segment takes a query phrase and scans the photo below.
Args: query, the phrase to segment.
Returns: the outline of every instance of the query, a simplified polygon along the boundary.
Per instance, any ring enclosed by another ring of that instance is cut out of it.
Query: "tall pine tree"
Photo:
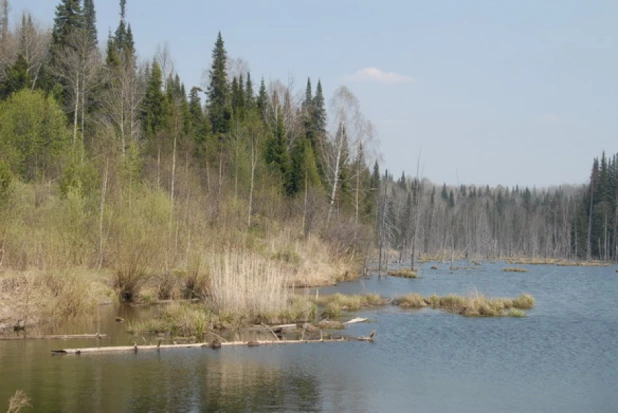
[[[229,125],[231,114],[229,102],[229,87],[227,79],[227,71],[226,67],[227,59],[227,54],[221,34],[219,32],[212,54],[212,63],[209,75],[209,83],[207,92],[208,98],[208,113],[210,120],[212,133],[219,137],[229,131]]]

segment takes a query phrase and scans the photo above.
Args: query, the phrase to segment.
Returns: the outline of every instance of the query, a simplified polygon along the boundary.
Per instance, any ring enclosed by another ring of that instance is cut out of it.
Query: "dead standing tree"
[[[327,178],[330,189],[330,197],[326,223],[328,227],[332,215],[340,184],[340,178],[342,169],[347,166],[351,158],[348,144],[356,149],[359,141],[363,139],[365,122],[361,112],[359,102],[355,95],[346,86],[341,86],[335,92],[331,102],[331,112],[333,115],[333,127],[334,133],[329,133],[327,137],[326,147],[323,152],[326,158],[324,163],[327,167]]]

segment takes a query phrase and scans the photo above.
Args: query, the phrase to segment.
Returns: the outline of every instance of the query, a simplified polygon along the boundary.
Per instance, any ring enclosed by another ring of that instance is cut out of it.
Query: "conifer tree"
[[[258,94],[256,101],[256,105],[259,113],[263,122],[266,118],[266,112],[268,104],[268,97],[267,93],[264,79],[262,77]]]
[[[316,159],[319,173],[322,178],[323,182],[327,182],[327,168],[325,164],[324,148],[327,124],[325,102],[322,89],[321,81],[318,79],[315,96],[312,99],[311,111],[312,109],[311,124],[312,128],[311,137],[311,143]]]
[[[159,136],[168,126],[169,118],[168,101],[162,90],[163,82],[161,69],[156,59],[154,59],[150,71],[150,77],[147,82],[146,90],[142,104],[142,126],[144,135],[151,144],[157,140]]]
[[[255,99],[253,87],[253,83],[252,82],[250,73],[247,73],[247,78],[245,87],[246,109],[247,111],[251,111],[254,109],[255,105]]]
[[[219,137],[229,131],[229,121],[231,116],[229,104],[229,87],[227,79],[227,71],[226,67],[227,59],[227,54],[221,34],[219,32],[212,54],[212,63],[209,75],[209,83],[207,92],[208,98],[208,115],[210,119],[211,129],[213,133]]]
[[[29,88],[32,80],[28,72],[28,66],[24,56],[20,54],[14,64],[10,67],[4,80],[0,84],[0,99],[4,100],[5,99],[15,92],[28,87]]]
[[[77,30],[86,28],[86,20],[79,0],[61,0],[60,4],[57,5],[55,14],[54,23],[52,31],[52,54],[57,52],[62,48],[68,45],[69,37]]]
[[[303,192],[308,187],[315,187],[320,184],[320,179],[316,164],[315,157],[310,143],[306,138],[302,138],[297,141],[291,156],[292,164],[289,193],[292,195]]]
[[[293,191],[293,187],[291,184],[291,164],[289,155],[287,151],[287,143],[286,132],[283,120],[283,116],[280,107],[277,111],[277,118],[276,129],[267,143],[265,158],[266,164],[274,171],[278,174],[283,185],[283,188],[286,194],[291,194]]]
[[[209,132],[208,121],[204,113],[201,100],[199,94],[203,90],[198,87],[193,87],[190,92],[189,97],[189,103],[188,107],[196,150],[196,156],[201,159],[205,156],[206,145]]]
[[[89,39],[89,42],[92,47],[98,47],[98,34],[96,26],[96,13],[94,4],[94,0],[84,0],[84,17],[85,27],[87,31]]]

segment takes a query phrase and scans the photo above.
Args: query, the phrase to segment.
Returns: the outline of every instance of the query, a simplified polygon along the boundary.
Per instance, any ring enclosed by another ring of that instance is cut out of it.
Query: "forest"
[[[318,78],[308,79],[302,91],[280,81],[268,82],[249,72],[247,61],[229,56],[221,32],[215,40],[204,85],[185,85],[175,69],[170,48],[162,44],[154,56],[139,58],[126,0],[120,0],[117,27],[102,41],[96,27],[94,0],[60,0],[51,22],[38,22],[25,11],[17,21],[9,21],[10,0],[0,0],[0,270],[4,277],[23,280],[10,285],[25,297],[34,289],[43,289],[47,297],[67,296],[69,288],[126,301],[152,299],[209,297],[219,310],[245,312],[254,315],[286,307],[287,287],[328,283],[358,275],[380,247],[398,260],[456,257],[491,259],[510,257],[556,257],[574,260],[618,260],[618,155],[596,158],[587,184],[543,189],[438,185],[419,175],[396,178],[380,168],[376,129],[361,111],[361,104],[351,90],[341,85],[328,99]],[[60,307],[47,300],[46,311],[65,311],[55,316],[71,316],[79,305]],[[91,308],[88,300],[79,301],[83,310]]]

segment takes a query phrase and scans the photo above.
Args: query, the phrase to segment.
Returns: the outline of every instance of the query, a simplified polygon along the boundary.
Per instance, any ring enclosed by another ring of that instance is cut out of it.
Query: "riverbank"
[[[97,306],[121,302],[137,305],[169,301],[195,300],[204,306],[203,313],[218,319],[219,324],[228,324],[234,320],[271,321],[296,319],[299,312],[308,312],[297,300],[292,298],[297,287],[333,285],[340,281],[349,280],[358,276],[360,263],[349,256],[334,255],[325,242],[316,237],[294,237],[287,231],[252,249],[227,247],[221,250],[205,251],[192,265],[165,272],[151,269],[133,272],[108,269],[99,271],[82,268],[41,271],[5,271],[0,273],[0,332],[18,330],[44,324],[50,325],[96,314]]]

